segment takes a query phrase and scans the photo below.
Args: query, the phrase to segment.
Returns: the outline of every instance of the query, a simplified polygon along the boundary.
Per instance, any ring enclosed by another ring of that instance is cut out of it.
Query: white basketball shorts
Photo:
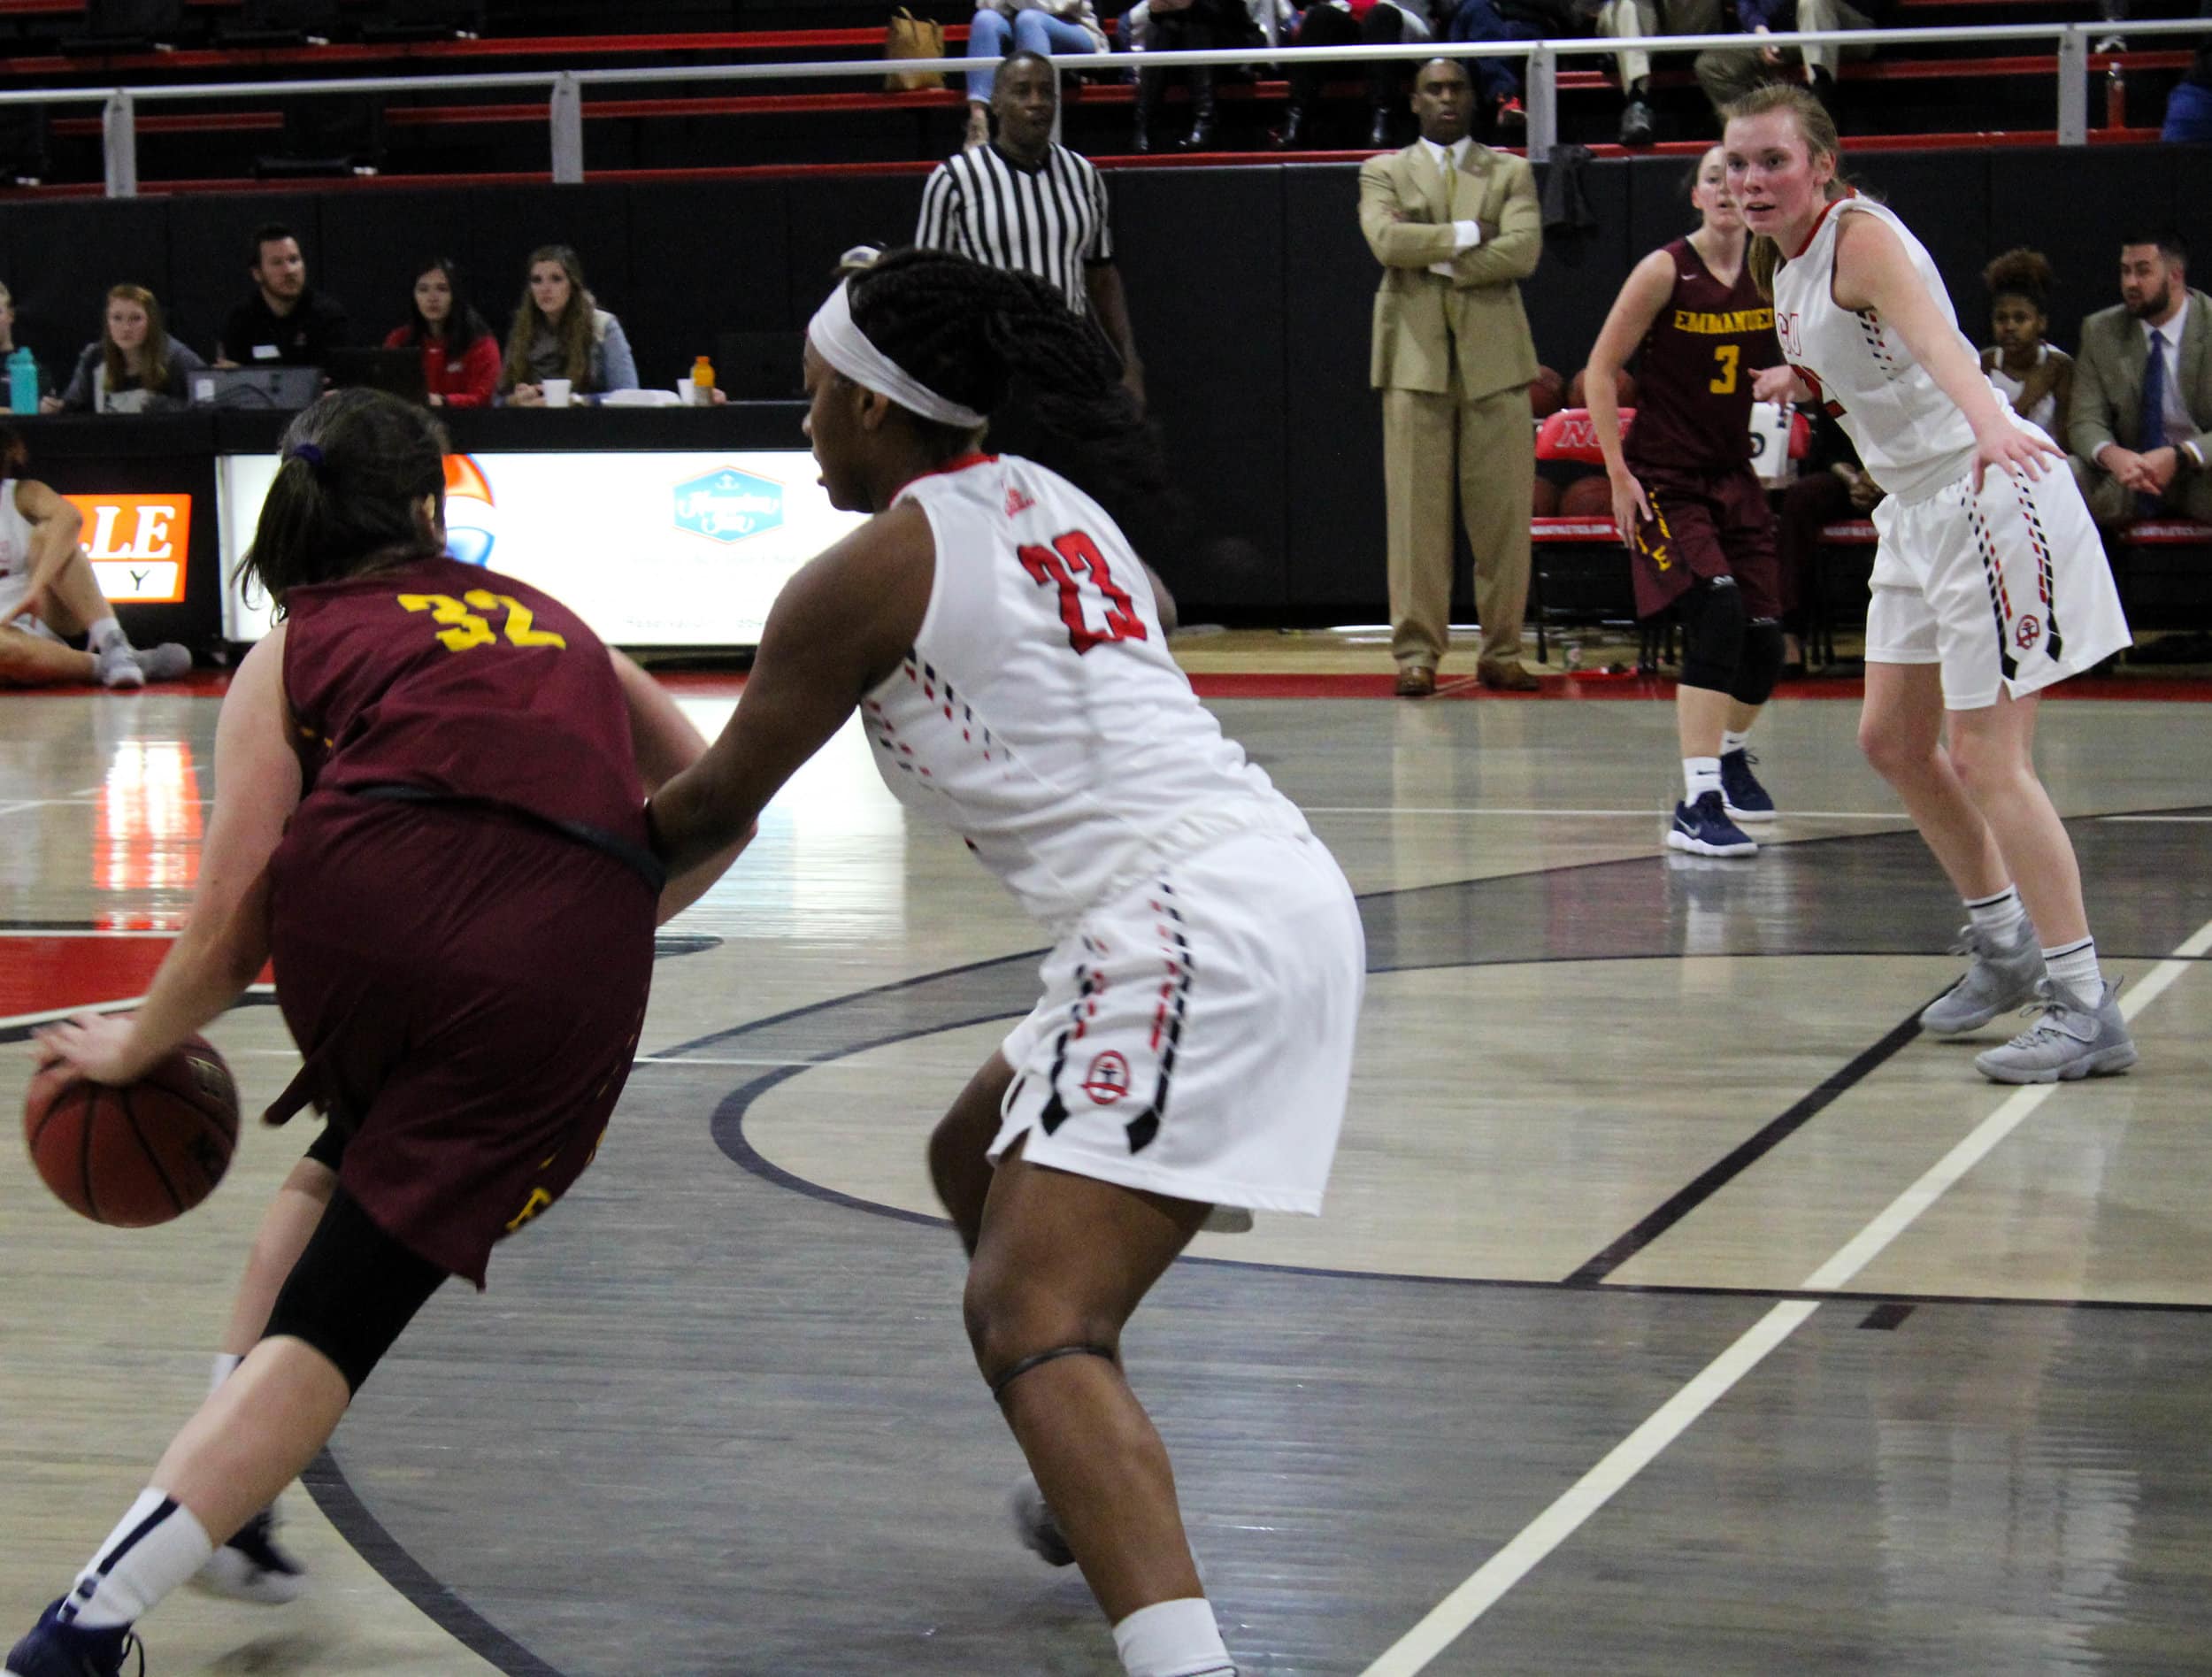
[[[1869,663],[1938,664],[1947,709],[1963,712],[1994,704],[2001,686],[2017,698],[2087,669],[2130,643],[2131,637],[2100,536],[2065,462],[2044,459],[2042,475],[2033,481],[1991,469],[1978,496],[1965,475],[1925,499],[1908,504],[1885,499],[1872,512],[1880,541],[1871,578],[1865,655]]]
[[[1246,832],[1157,867],[1089,913],[1043,961],[1044,996],[1001,1048],[1015,1073],[989,1155],[995,1161],[1021,1136],[1025,1161],[1176,1198],[1272,1212],[1318,1214],[1343,1118],[1365,971],[1364,935],[1352,892],[1325,846],[1310,835]]]

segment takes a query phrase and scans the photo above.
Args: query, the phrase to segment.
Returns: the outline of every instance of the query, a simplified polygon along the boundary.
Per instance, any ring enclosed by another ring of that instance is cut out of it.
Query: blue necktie
[[[2166,380],[2163,336],[2154,330],[2148,335],[2148,351],[2144,380],[2138,452],[2145,454],[2166,445],[2167,440],[2163,406]],[[2154,516],[2162,509],[2162,501],[2157,496],[2141,494],[2137,510],[2143,516]]]

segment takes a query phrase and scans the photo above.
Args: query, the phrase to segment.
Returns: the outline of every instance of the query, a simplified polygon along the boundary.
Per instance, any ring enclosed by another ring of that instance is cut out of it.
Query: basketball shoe
[[[2007,1043],[1977,1056],[1976,1065],[1992,1081],[2011,1084],[2047,1083],[2122,1073],[2137,1064],[2139,1057],[2117,1003],[2118,985],[2107,981],[2094,1004],[2087,1004],[2047,976],[2037,988],[2040,1005],[2036,1023]]]
[[[2035,927],[2023,919],[2015,943],[2002,944],[1970,925],[1961,929],[1961,941],[1951,951],[1970,957],[1969,968],[1950,989],[1928,1005],[1918,1017],[1921,1027],[1933,1035],[1952,1036],[1977,1031],[2000,1014],[2034,1002],[2047,973]]]
[[[273,1509],[264,1509],[213,1553],[192,1581],[195,1588],[211,1595],[262,1604],[285,1604],[297,1598],[304,1588],[306,1569],[276,1545],[273,1535],[278,1522]]]
[[[1741,747],[1721,755],[1719,761],[1724,812],[1739,823],[1771,821],[1776,818],[1776,807],[1771,797],[1753,773],[1751,765],[1758,760]]]
[[[1756,853],[1757,844],[1731,819],[1720,792],[1707,790],[1693,803],[1678,804],[1666,840],[1668,847],[1694,854],[1717,857],[1747,857]]]
[[[96,655],[96,678],[103,687],[111,690],[134,690],[144,687],[147,677],[133,649],[126,642],[116,641]]]
[[[1025,1477],[1014,1489],[1010,1496],[1010,1510],[1017,1534],[1022,1544],[1050,1565],[1061,1568],[1073,1564],[1075,1558],[1052,1511],[1033,1477]]]
[[[4,1668],[5,1677],[120,1677],[125,1658],[134,1650],[139,1653],[139,1673],[144,1669],[143,1646],[127,1626],[89,1630],[60,1622],[57,1615],[67,1598],[51,1604],[31,1630],[8,1654]]]

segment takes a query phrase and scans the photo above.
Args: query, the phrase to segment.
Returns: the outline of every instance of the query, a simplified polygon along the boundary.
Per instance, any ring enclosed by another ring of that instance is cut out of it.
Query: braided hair
[[[944,250],[912,247],[889,250],[850,281],[853,321],[879,351],[929,389],[974,411],[995,416],[1018,399],[1033,423],[1025,451],[1076,483],[1124,525],[1148,504],[1173,499],[1158,432],[1144,419],[1124,384],[1119,359],[1094,323],[1071,312],[1058,291],[1033,274],[990,267]],[[916,419],[942,459],[970,448],[972,434],[954,426]]]

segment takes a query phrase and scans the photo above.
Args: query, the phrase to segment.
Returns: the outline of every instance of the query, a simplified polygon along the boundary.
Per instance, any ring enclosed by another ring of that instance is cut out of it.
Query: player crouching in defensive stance
[[[976,1359],[1037,1481],[1017,1511],[1040,1554],[1081,1566],[1133,1677],[1191,1677],[1234,1670],[1192,1561],[1164,1443],[1122,1373],[1122,1326],[1217,1206],[1317,1213],[1342,1116],[1364,968],[1362,924],[1343,875],[1302,819],[1201,706],[1165,649],[1147,573],[1105,510],[1068,481],[1025,459],[977,452],[987,422],[1017,375],[1033,384],[1040,424],[1087,451],[1102,490],[1160,467],[1106,348],[1042,282],[932,250],[895,251],[834,291],[808,328],[808,434],[833,503],[878,516],[795,576],[772,611],[742,704],[705,758],[651,801],[656,848],[676,868],[727,842],[857,708],[885,780],[909,806],[953,827],[1022,904],[1061,938],[1042,965],[1043,997],[956,1099],[929,1147],[934,1182],[972,1257],[964,1307]]]

